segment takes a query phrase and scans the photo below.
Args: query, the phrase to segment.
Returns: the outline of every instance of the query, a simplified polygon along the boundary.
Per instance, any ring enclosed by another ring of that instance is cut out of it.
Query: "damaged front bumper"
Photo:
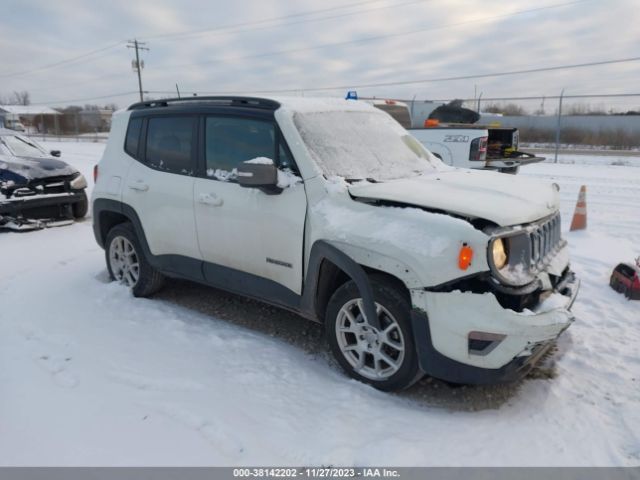
[[[456,383],[475,384],[498,383],[512,381],[524,376],[550,347],[553,342],[573,321],[574,317],[570,310],[578,293],[580,282],[568,268],[553,290],[545,291],[535,308],[518,312],[502,307],[493,293],[449,292],[434,292],[423,290],[412,290],[412,321],[420,365],[423,371],[432,376]]]
[[[70,192],[51,194],[44,194],[25,197],[5,199],[0,200],[0,228],[16,230],[27,230],[43,228],[53,226],[65,225],[73,221],[73,205],[83,200],[85,196],[84,189]]]

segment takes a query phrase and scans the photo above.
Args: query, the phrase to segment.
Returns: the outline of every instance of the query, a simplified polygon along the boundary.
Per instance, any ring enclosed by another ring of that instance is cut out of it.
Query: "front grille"
[[[43,193],[48,194],[60,193],[64,193],[69,190],[67,182],[63,181],[52,181],[50,182],[44,182],[42,185],[43,189]]]
[[[70,183],[73,177],[68,176],[66,177],[52,177],[32,181],[27,185],[7,190],[8,198],[12,197],[17,198],[45,194],[59,194],[71,192]]]
[[[561,224],[560,215],[558,213],[544,222],[537,225],[535,229],[529,233],[529,237],[531,257],[531,266],[533,270],[543,268],[561,242]]]

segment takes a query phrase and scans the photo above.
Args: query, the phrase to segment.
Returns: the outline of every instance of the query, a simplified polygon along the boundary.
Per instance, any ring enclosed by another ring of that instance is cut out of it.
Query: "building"
[[[20,130],[25,128],[39,131],[48,130],[55,132],[55,128],[58,124],[59,112],[47,106],[27,105],[0,105],[0,125]],[[52,126],[52,128],[47,129],[47,126]]]

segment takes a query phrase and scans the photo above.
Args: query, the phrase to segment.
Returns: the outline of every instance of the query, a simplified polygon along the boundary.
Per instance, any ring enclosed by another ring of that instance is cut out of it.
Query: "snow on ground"
[[[585,165],[620,166],[633,166],[640,167],[640,155],[636,154],[635,155],[627,154],[623,155],[604,152],[599,156],[591,155],[587,155],[583,153],[566,153],[558,155],[558,164]],[[547,158],[546,163],[553,163],[554,157],[554,152],[541,152],[537,155]]]
[[[454,388],[428,378],[402,394],[384,394],[344,376],[320,342],[321,329],[288,313],[188,282],[172,282],[156,299],[135,299],[121,286],[107,281],[103,253],[93,239],[90,218],[68,227],[25,233],[0,233],[0,299],[0,465],[330,465],[640,465],[640,302],[629,302],[607,286],[612,266],[640,254],[640,167],[605,165],[596,158],[590,164],[538,164],[523,168],[523,174],[560,184],[565,236],[570,241],[573,265],[584,284],[574,309],[578,319],[560,340],[556,354],[538,374],[514,386]],[[91,170],[101,154],[103,143],[49,143],[48,148],[62,147],[63,157],[91,178]],[[581,183],[588,186],[589,229],[585,232],[566,232]]]

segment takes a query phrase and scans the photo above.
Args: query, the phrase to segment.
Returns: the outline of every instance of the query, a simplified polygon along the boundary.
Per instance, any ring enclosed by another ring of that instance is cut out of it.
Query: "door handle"
[[[217,207],[222,206],[224,202],[222,198],[218,197],[215,193],[203,193],[198,196],[198,202],[205,205]]]
[[[145,183],[141,180],[137,180],[136,182],[129,183],[129,188],[135,190],[143,192],[145,192],[149,190],[149,185]]]

